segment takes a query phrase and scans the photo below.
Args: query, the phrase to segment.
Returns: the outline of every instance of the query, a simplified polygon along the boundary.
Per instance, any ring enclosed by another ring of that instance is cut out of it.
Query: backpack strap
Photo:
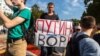
[[[84,34],[81,35],[76,38],[77,43],[79,43],[82,39],[90,37],[88,35]]]
[[[79,43],[82,39],[89,37],[88,35],[84,34],[77,36],[79,33],[80,32],[76,32],[74,36],[72,37],[68,43],[66,55],[69,56],[80,56]]]
[[[19,25],[21,25],[21,27],[23,35],[25,34],[26,30],[26,29],[23,23],[25,22],[25,21]],[[23,11],[27,8],[23,8],[25,9],[20,10],[18,14],[17,15],[21,13],[21,11]]]
[[[77,35],[78,35],[79,32],[76,32],[72,37],[68,43],[67,49],[66,56],[77,56],[75,54],[76,48],[73,46],[77,46],[74,44],[76,44],[74,40],[75,40]],[[74,50],[75,50],[75,51],[74,52]]]
[[[27,30],[24,25],[23,24],[26,20],[21,24],[22,33],[25,34],[25,32],[29,29],[36,27],[32,24],[35,24],[35,21],[32,13],[31,11],[31,16],[29,26]],[[23,10],[24,10],[24,9],[23,8]],[[19,13],[20,13],[20,12],[19,11]]]
[[[25,34],[26,30],[25,26],[22,24],[21,23],[21,27],[23,35]]]
[[[80,56],[79,43],[82,39],[90,37],[88,35],[84,34],[81,35],[77,37],[77,38],[73,40],[74,48],[76,48],[75,54],[77,55],[75,56]]]

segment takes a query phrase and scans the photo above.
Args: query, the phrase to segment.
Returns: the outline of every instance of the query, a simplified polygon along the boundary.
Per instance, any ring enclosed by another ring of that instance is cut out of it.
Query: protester
[[[82,31],[80,24],[79,22],[78,25],[74,26],[74,31],[73,36],[74,36]]]
[[[51,56],[49,55],[54,56],[59,55],[57,56],[61,55],[64,49],[60,47],[46,47],[42,46],[41,49],[41,56]],[[59,20],[58,16],[55,14],[54,9],[54,3],[50,2],[49,4],[48,2],[48,12],[47,13],[43,13],[40,18],[43,19],[55,20]]]
[[[77,32],[80,32],[81,31],[81,27],[79,22],[78,25],[77,24],[74,28],[76,29],[73,31]]]
[[[96,24],[95,18],[91,16],[86,16],[82,18],[81,21],[81,25],[83,34],[88,35],[88,37],[81,40],[79,43],[80,56],[100,56],[100,47],[96,41],[95,41],[90,37],[92,32],[93,32]]]
[[[79,32],[74,35],[69,43],[71,44],[69,48],[70,48],[69,50],[69,54],[68,51],[66,55],[69,56],[100,56],[100,47],[98,43],[90,37],[92,33],[94,30],[96,23],[95,18],[91,16],[85,16],[83,17],[82,18],[80,24],[82,28],[81,27],[82,31],[83,32]]]
[[[21,27],[22,25],[27,29],[28,29],[30,21],[31,15],[31,11],[30,10],[26,8],[25,4],[26,2],[26,0],[5,0],[8,6],[13,9],[14,13],[12,17],[13,18],[9,18],[5,16],[3,10],[0,9],[0,17],[2,21],[3,19],[4,25],[5,27],[9,29],[8,36],[8,40],[7,44],[8,42],[8,48],[9,46],[8,51],[14,56],[26,56],[26,51],[27,45],[26,41],[23,36],[23,32]]]
[[[54,20],[59,20],[59,17],[55,14],[54,9],[54,3],[50,2],[49,1],[47,8],[48,8],[48,12],[47,13],[43,13],[40,17],[41,19],[45,19]]]

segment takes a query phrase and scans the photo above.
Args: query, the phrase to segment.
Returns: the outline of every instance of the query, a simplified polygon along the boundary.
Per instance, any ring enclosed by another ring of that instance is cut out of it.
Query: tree
[[[33,17],[36,19],[40,18],[41,14],[45,12],[44,11],[39,9],[41,8],[36,4],[32,6],[32,9]]]
[[[87,4],[92,0],[84,0],[84,3],[87,7],[86,12],[83,13],[83,16],[87,15],[94,16],[96,19],[97,23],[100,23],[100,0],[93,0],[93,3]]]
[[[80,21],[81,20],[76,19],[72,19],[74,26],[75,26],[79,25]]]

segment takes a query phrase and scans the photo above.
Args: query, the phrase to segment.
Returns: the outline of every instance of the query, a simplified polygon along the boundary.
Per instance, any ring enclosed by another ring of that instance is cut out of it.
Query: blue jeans
[[[45,47],[43,46],[41,47],[41,56],[51,56],[54,55],[53,53],[56,53],[56,54],[62,53],[63,54],[64,53],[64,50],[65,48],[62,47]],[[55,55],[55,56],[57,56]]]
[[[52,53],[53,48],[51,47],[46,47],[42,46],[41,49],[41,56],[50,56]]]

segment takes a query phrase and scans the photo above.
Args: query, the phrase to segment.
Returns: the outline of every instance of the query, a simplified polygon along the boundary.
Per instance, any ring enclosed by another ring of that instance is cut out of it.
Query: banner
[[[71,21],[66,21],[54,20],[50,20],[38,19],[36,22],[36,27],[35,40],[36,40],[35,43],[38,47],[40,45],[41,46],[54,47],[66,47],[68,42],[70,39],[70,38],[72,35],[73,28],[72,23]]]

